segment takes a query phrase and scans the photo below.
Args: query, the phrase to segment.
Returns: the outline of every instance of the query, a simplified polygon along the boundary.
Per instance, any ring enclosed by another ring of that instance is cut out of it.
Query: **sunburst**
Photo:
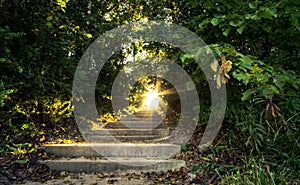
[[[174,87],[169,89],[163,90],[162,89],[162,83],[161,79],[156,79],[156,80],[155,84],[148,84],[144,85],[144,87],[146,91],[143,96],[144,96],[143,104],[148,108],[152,109],[156,109],[161,105],[163,104],[166,105],[166,101],[165,103],[162,97],[166,95],[175,93],[176,91]]]

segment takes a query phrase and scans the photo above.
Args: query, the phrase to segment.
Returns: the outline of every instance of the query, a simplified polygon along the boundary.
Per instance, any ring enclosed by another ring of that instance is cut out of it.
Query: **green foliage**
[[[45,2],[32,4],[32,2],[16,2],[2,1],[1,5],[0,34],[2,46],[0,50],[1,66],[0,71],[1,75],[0,79],[1,83],[1,98],[0,127],[3,132],[0,144],[3,148],[7,148],[11,151],[14,145],[29,142],[39,141],[39,139],[44,137],[43,129],[47,125],[48,128],[54,127],[54,124],[62,121],[66,118],[70,118],[72,114],[71,95],[71,86],[75,67],[86,46],[90,41],[85,30],[76,24],[76,19],[70,20],[68,15],[60,11],[60,8],[53,2]]]
[[[101,34],[118,26],[129,22],[154,17],[164,19],[172,16],[176,20],[175,13],[179,11],[178,4],[165,1],[159,2],[137,1],[104,1],[92,0],[76,1],[68,0],[46,1],[26,1],[22,2],[3,0],[0,5],[0,38],[1,42],[0,57],[0,102],[1,106],[0,119],[0,129],[4,131],[0,138],[0,146],[11,146],[16,143],[35,142],[44,137],[43,132],[45,128],[51,129],[65,121],[72,118],[71,87],[76,66],[87,47]],[[96,88],[97,109],[104,114],[110,111],[110,89],[117,73],[122,67],[123,53],[116,53],[101,71]],[[147,50],[142,48],[136,48],[140,50]]]
[[[9,97],[10,94],[14,92],[13,91],[12,89],[5,89],[3,82],[1,82],[0,87],[0,107],[4,107],[5,103]]]
[[[258,152],[264,146],[267,139],[273,137],[275,133],[284,132],[282,128],[285,127],[286,119],[295,115],[300,111],[298,103],[292,103],[292,106],[288,107],[290,102],[289,94],[293,94],[299,90],[300,79],[299,76],[299,54],[297,49],[300,43],[296,41],[299,36],[299,19],[300,15],[298,9],[299,5],[299,1],[270,1],[266,2],[258,1],[253,2],[236,0],[228,2],[226,1],[186,1],[186,10],[191,16],[187,18],[185,25],[199,34],[202,38],[215,51],[215,57],[224,56],[233,63],[227,88],[228,98],[227,120],[241,130],[245,137],[244,144],[249,147],[254,147]],[[295,102],[299,102],[299,97],[292,96],[295,98]],[[294,118],[291,125],[297,124]],[[193,73],[198,75],[202,73]],[[279,127],[275,124],[282,125]],[[273,133],[269,132],[273,129]]]
[[[269,1],[265,2],[261,1],[254,1],[254,2],[234,0],[229,2],[225,1],[201,1],[199,4],[195,1],[187,1],[194,6],[189,6],[188,8],[192,15],[196,11],[200,13],[188,18],[187,25],[189,28],[194,30],[202,36],[207,43],[226,43],[231,44],[239,51],[245,54],[256,56],[260,60],[265,60],[267,64],[272,63],[278,64],[286,62],[290,63],[287,67],[295,67],[299,69],[297,65],[297,57],[299,42],[296,41],[299,36],[299,20],[300,16],[298,10],[299,2],[295,0],[287,1]],[[203,13],[198,10],[201,9]]]
[[[299,48],[300,24],[299,1],[294,0],[286,1],[206,1],[186,0],[183,12],[189,13],[185,18],[184,25],[198,34],[214,51],[217,58],[223,56],[232,62],[232,68],[229,73],[230,77],[227,87],[227,108],[225,120],[223,124],[223,128],[231,128],[229,133],[224,133],[227,135],[229,144],[240,149],[248,159],[243,161],[246,165],[243,169],[227,172],[221,183],[226,184],[284,184],[288,182],[296,182],[298,178],[295,158],[299,157],[299,102],[299,87],[300,81]],[[200,75],[204,76],[199,72],[194,72],[192,78],[196,79]],[[260,160],[263,156],[266,160]]]
[[[181,152],[186,152],[191,150],[190,146],[187,144],[185,146],[184,144],[181,148]]]
[[[237,170],[236,172],[232,172],[224,177],[222,184],[238,184],[242,183],[249,184],[273,184],[273,185],[277,184],[275,181],[275,173],[270,168],[268,165],[262,165],[261,162],[256,162],[259,160],[253,159],[252,158],[244,162],[245,164],[245,168],[241,170]]]

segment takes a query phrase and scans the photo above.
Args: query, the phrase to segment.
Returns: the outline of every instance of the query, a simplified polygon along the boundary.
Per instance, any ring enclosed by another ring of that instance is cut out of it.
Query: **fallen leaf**
[[[46,140],[44,139],[46,139],[44,135],[39,139],[41,143],[42,142]]]

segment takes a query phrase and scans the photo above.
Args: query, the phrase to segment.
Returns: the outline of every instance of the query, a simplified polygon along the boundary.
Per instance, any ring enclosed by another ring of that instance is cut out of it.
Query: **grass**
[[[218,179],[214,183],[227,185],[228,184],[255,185],[295,185],[300,184],[300,131],[298,121],[300,119],[287,119],[289,123],[273,120],[272,122],[268,122],[268,120],[262,120],[259,124],[264,124],[266,130],[261,140],[260,145],[255,145],[255,142],[249,143],[247,142],[249,137],[255,136],[256,132],[249,132],[248,126],[249,125],[240,125],[232,123],[224,123],[215,144],[205,151],[205,153],[201,161],[194,169],[194,171],[201,169],[206,175],[210,172],[218,175]],[[231,160],[235,159],[240,160],[234,164]],[[229,161],[224,160],[224,154],[226,154]],[[217,162],[215,158],[220,158],[221,162]],[[241,130],[246,127],[248,130],[244,129],[245,133]]]
[[[260,150],[256,150],[255,148],[249,148],[248,153],[247,151],[242,153],[242,166],[228,170],[225,174],[220,176],[221,179],[220,184],[238,184],[261,185],[282,185],[289,184],[293,185],[300,184],[300,149],[298,141],[300,136],[298,130],[294,130],[294,132],[284,132],[276,133],[276,139],[272,140],[268,139],[264,142],[260,148]],[[245,149],[246,147],[241,144],[240,149]]]
[[[283,164],[279,164],[266,162],[264,158],[259,158],[256,156],[250,155],[252,156],[244,156],[244,161],[243,159],[244,164],[243,168],[240,168],[235,171],[227,172],[222,178],[220,184],[239,184],[260,185],[275,185],[292,184],[296,184],[300,183],[299,176],[299,172]]]

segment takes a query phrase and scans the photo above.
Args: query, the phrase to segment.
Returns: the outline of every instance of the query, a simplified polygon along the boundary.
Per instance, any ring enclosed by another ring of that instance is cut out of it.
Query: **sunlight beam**
[[[151,92],[147,92],[145,95],[144,105],[148,107],[148,108],[155,109],[159,106],[159,97],[158,93],[154,91],[149,91]]]

